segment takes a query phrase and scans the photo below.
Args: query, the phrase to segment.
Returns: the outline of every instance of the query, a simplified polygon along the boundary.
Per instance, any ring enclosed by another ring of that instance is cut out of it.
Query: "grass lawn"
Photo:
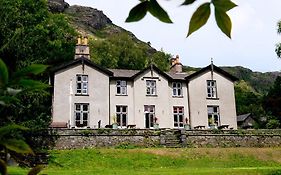
[[[185,148],[177,149],[155,148],[150,148],[142,149],[139,148],[135,149],[95,149],[73,150],[69,150],[51,151],[51,160],[48,166],[40,174],[57,175],[89,175],[106,174],[110,175],[115,174],[134,174],[138,175],[159,174],[163,175],[174,174],[195,174],[197,175],[202,174],[215,175],[236,174],[255,175],[259,174],[270,175],[281,175],[281,148]],[[26,174],[27,170],[16,167],[9,167],[9,173],[15,175]]]

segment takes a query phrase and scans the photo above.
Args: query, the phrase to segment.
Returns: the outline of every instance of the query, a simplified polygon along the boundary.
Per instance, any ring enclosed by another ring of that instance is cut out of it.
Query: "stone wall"
[[[122,147],[126,146],[147,147],[223,147],[276,147],[281,146],[281,130],[182,130],[160,129],[156,130],[134,129],[91,129],[87,130],[77,129],[58,129],[54,130],[50,130],[50,134],[49,137],[57,137],[54,147],[56,149],[71,149],[82,148],[105,147]]]

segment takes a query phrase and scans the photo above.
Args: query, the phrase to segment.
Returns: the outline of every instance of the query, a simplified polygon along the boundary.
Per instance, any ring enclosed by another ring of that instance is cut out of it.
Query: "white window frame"
[[[75,127],[88,127],[89,123],[89,103],[75,103],[74,106],[74,123]],[[79,125],[76,123],[79,122]]]
[[[127,95],[127,81],[123,80],[117,80],[116,83],[116,94],[119,95]],[[118,91],[119,88],[119,93]]]
[[[144,118],[145,116],[144,121],[145,123],[144,124],[145,128],[151,128],[150,129],[154,128],[155,120],[155,105],[144,105]],[[149,126],[147,127],[146,123],[147,121]]]
[[[77,74],[76,77],[76,94],[83,95],[88,95],[88,75]]]
[[[182,97],[183,96],[182,91],[182,83],[180,82],[173,82],[172,85],[173,93],[173,97]]]
[[[116,121],[119,128],[125,128],[127,127],[128,115],[128,107],[124,105],[116,105]]]
[[[154,96],[157,95],[156,88],[156,80],[146,80],[146,95],[150,96]]]
[[[216,127],[220,126],[220,115],[219,106],[207,106],[208,118],[208,123],[209,129],[211,125],[214,125]]]
[[[174,128],[183,128],[184,126],[184,107],[182,106],[173,106],[173,112],[174,124]]]
[[[207,80],[207,98],[217,98],[217,85],[216,80]]]

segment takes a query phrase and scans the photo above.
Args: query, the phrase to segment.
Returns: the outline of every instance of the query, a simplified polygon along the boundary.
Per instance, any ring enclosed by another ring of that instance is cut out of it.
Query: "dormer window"
[[[216,81],[214,80],[207,80],[207,98],[217,98],[217,90]]]
[[[81,95],[88,95],[88,75],[83,75],[79,74],[77,75],[76,76],[76,94]]]
[[[182,97],[183,93],[182,95],[182,83],[178,82],[174,82],[172,83],[173,93],[173,97]]]
[[[151,96],[156,95],[156,80],[146,80],[146,95],[150,95]]]
[[[124,80],[117,80],[116,83],[116,94],[119,95],[127,95],[127,82]]]

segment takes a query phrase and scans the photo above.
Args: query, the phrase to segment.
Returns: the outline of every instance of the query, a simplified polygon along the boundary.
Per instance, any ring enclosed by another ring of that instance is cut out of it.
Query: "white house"
[[[182,72],[182,65],[179,61],[178,56],[170,61],[172,64],[170,72],[163,72],[155,66],[151,65],[141,70],[105,69],[95,64],[90,61],[89,49],[86,40],[79,40],[76,49],[75,60],[54,69],[52,78],[53,90],[53,99],[52,114],[53,118],[52,127],[87,128],[92,128],[105,127],[117,123],[119,128],[135,127],[138,128],[153,128],[156,126],[162,128],[183,128],[187,124],[192,128],[218,128],[225,127],[237,129],[237,123],[234,90],[234,85],[235,77],[212,64],[190,75],[186,73]]]

